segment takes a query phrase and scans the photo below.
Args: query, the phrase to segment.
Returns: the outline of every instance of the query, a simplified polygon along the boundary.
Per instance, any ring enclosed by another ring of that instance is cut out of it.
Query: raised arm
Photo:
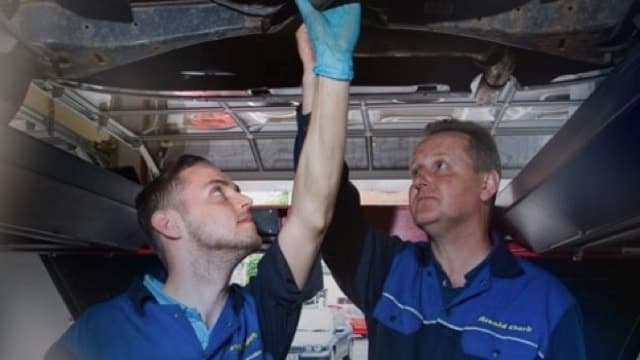
[[[348,180],[349,169],[345,163],[344,165],[332,220],[325,235],[321,248],[322,257],[330,269],[336,281],[344,293],[366,313],[370,313],[382,290],[383,282],[379,279],[384,279],[390,266],[393,256],[401,244],[398,238],[390,238],[387,234],[371,229],[364,216],[358,191]],[[297,114],[298,133],[295,140],[294,153],[294,160],[297,166],[303,144],[309,127],[318,77],[313,73],[314,63],[313,51],[309,45],[308,35],[304,26],[297,31],[298,48],[303,66],[302,95],[303,101]]]
[[[296,0],[311,40],[316,58],[314,72],[318,77],[315,87],[312,111],[312,122],[308,129],[307,138],[300,157],[294,183],[291,210],[279,237],[280,248],[288,263],[298,288],[302,289],[332,217],[340,179],[344,154],[349,88],[349,83],[353,76],[352,57],[359,33],[360,21],[360,5],[356,3],[346,4],[320,12],[312,7],[308,0]]]

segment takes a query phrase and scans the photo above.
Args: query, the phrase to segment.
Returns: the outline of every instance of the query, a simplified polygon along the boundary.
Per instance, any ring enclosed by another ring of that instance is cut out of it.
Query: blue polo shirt
[[[49,351],[44,359],[51,360],[74,359],[78,360],[121,359],[170,359],[174,360],[213,359],[281,359],[286,356],[296,329],[303,302],[316,294],[322,288],[322,276],[319,261],[315,264],[304,289],[300,291],[276,242],[266,253],[259,263],[257,276],[253,277],[247,286],[231,285],[228,299],[217,321],[211,330],[206,332],[207,340],[202,343],[190,320],[187,307],[170,301],[158,301],[141,279],[135,281],[127,292],[107,302],[95,305],[86,310]]]
[[[451,288],[449,280],[433,255],[429,244],[406,242],[381,230],[371,227],[362,210],[358,191],[348,180],[348,169],[345,165],[333,217],[321,249],[322,256],[341,289],[365,313],[369,338],[369,359],[447,359],[509,359],[522,360],[545,359],[565,359],[580,360],[586,358],[582,322],[578,305],[567,289],[551,274],[525,260],[513,256],[499,236],[492,236],[493,248],[488,257],[466,275],[466,285],[462,288]],[[298,113],[298,133],[295,144],[294,159],[298,159],[310,117]]]
[[[513,257],[501,241],[497,239],[494,248],[486,260],[468,274],[466,285],[451,294],[450,282],[437,263],[428,244],[403,243],[393,258],[379,298],[370,313],[373,334],[372,359],[387,359],[393,354],[398,358],[420,358],[422,354],[430,354],[436,359],[585,359],[580,317],[576,301],[561,283],[544,270],[524,260]]]
[[[195,333],[203,348],[206,349],[208,345],[210,336],[214,328],[209,328],[197,308],[186,305],[181,303],[167,294],[164,290],[164,283],[147,273],[144,278],[143,283],[144,285],[154,297],[156,302],[163,305],[179,305],[192,326]]]

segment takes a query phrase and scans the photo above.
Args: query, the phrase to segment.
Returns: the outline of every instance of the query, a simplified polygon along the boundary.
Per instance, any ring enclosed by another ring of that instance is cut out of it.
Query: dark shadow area
[[[117,87],[153,90],[179,90],[252,89],[268,87],[286,87],[299,86],[302,68],[296,51],[292,28],[278,34],[243,37],[190,46],[99,73],[79,81]],[[353,85],[364,86],[394,86],[436,83],[449,85],[452,91],[468,91],[471,80],[484,70],[477,63],[488,55],[495,44],[487,41],[423,32],[399,31],[382,31],[378,29],[364,28],[354,62],[355,74]],[[569,73],[578,73],[599,68],[595,65],[521,49],[513,49],[516,62],[514,75],[522,85],[545,84],[557,76]]]
[[[413,22],[429,22],[452,21],[479,18],[494,15],[512,10],[525,4],[530,0],[515,0],[511,1],[491,0],[481,2],[465,0],[406,0],[399,2],[396,0],[374,0],[367,2],[367,5],[385,10],[390,20],[394,21]]]
[[[136,277],[142,276],[146,273],[162,274],[164,270],[158,258],[154,255],[120,254],[108,255],[97,253],[95,254],[58,254],[54,256],[44,255],[41,258],[58,291],[73,317],[77,318],[79,314],[91,305],[107,300],[126,291]]]
[[[637,285],[637,274],[640,274],[640,259],[595,259],[576,262],[568,259],[541,258],[529,259],[556,275],[571,291],[579,302],[583,315],[586,344],[588,357],[592,360],[635,360],[640,350],[640,334],[636,328],[640,312],[640,290]]]

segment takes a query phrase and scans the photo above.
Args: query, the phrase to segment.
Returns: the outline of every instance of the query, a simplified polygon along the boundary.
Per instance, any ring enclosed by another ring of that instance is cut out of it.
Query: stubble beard
[[[253,235],[238,234],[237,236],[225,236],[214,238],[214,235],[208,232],[204,226],[201,226],[187,220],[187,229],[191,238],[192,238],[199,248],[211,251],[228,251],[236,253],[243,257],[251,253],[260,249],[261,240],[257,233]]]

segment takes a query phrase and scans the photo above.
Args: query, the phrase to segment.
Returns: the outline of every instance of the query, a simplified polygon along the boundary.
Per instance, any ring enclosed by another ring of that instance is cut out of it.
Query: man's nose
[[[243,206],[250,207],[253,205],[253,199],[248,196],[244,194],[240,194],[244,199]]]
[[[423,187],[429,186],[431,183],[431,177],[428,171],[427,171],[423,168],[417,170],[413,178],[412,186],[417,190],[419,190]]]
[[[244,208],[252,206],[253,202],[252,198],[241,193],[239,193],[240,201],[240,207],[244,209]]]

